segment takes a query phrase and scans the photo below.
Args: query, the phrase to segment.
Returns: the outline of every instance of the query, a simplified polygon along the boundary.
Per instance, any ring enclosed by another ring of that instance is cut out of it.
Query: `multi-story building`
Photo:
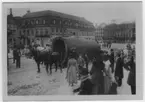
[[[21,40],[19,34],[19,29],[21,22],[21,17],[13,17],[12,10],[13,9],[10,9],[10,13],[7,17],[7,40],[8,46],[12,47],[13,45],[17,45],[21,43]]]
[[[125,23],[118,25],[115,33],[114,41],[117,42],[121,43],[128,42],[135,42],[135,34],[136,36],[135,31],[135,23],[133,22],[129,23]]]
[[[111,42],[122,43],[131,42],[135,42],[135,35],[136,37],[135,30],[135,22],[128,22],[130,23],[126,22],[128,23],[123,23],[119,24],[113,23],[105,26],[104,30],[104,34],[103,39],[105,42]]]
[[[96,26],[95,36],[95,40],[98,42],[102,41],[101,42],[103,41],[104,32],[104,28],[106,24],[103,23],[98,26]]]
[[[24,41],[22,41],[26,44],[30,44],[31,42],[36,40],[41,43],[42,46],[46,46],[45,45],[48,41],[48,39],[52,36],[73,36],[71,35],[78,36],[90,36],[94,34],[95,29],[92,23],[88,21],[84,18],[75,16],[62,13],[54,11],[46,10],[47,11],[32,12],[28,11],[24,16],[23,15],[22,22],[20,30],[20,34]]]
[[[103,38],[104,42],[113,42],[114,40],[116,30],[117,24],[113,23],[112,24],[106,25],[104,28],[104,34]]]

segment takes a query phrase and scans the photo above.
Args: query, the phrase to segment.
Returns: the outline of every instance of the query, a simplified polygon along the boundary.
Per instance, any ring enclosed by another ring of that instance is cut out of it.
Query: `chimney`
[[[27,13],[30,13],[30,10],[28,10]]]
[[[10,8],[10,15],[13,16],[12,12],[12,8]]]

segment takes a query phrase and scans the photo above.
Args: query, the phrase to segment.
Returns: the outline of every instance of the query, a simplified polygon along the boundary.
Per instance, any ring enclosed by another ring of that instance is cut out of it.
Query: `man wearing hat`
[[[71,50],[71,54],[75,57],[76,61],[78,58],[78,53],[77,55],[76,48],[74,46]]]
[[[90,79],[88,74],[88,70],[85,68],[83,68],[82,73],[81,79],[81,83],[80,87],[72,91],[74,92],[78,92],[79,90],[79,95],[91,95],[92,93],[92,89],[93,85]]]

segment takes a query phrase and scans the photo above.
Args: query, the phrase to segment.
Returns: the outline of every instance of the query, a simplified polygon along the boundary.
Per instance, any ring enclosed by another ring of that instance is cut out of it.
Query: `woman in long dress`
[[[66,77],[69,84],[69,85],[74,86],[72,85],[77,84],[77,73],[78,69],[77,62],[75,58],[75,56],[71,55],[70,54],[70,59],[68,61],[67,74],[67,76]]]
[[[104,93],[107,94],[108,94],[111,87],[111,79],[112,81],[111,77],[112,79],[111,66],[110,68],[111,62],[110,62],[108,57],[106,54],[104,57],[104,61],[103,62],[105,66],[104,71]]]

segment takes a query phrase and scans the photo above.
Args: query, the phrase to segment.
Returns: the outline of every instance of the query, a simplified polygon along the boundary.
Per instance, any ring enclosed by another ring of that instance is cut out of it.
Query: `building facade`
[[[135,30],[135,23],[133,22],[131,23],[126,23],[118,25],[117,29],[115,33],[114,43],[115,42],[124,43],[125,41],[125,43],[129,42],[133,42],[134,43],[136,39],[135,40],[136,35]]]
[[[122,43],[133,42],[134,44],[136,36],[135,27],[136,29],[135,25],[135,22],[128,22],[130,23],[125,23],[117,24],[113,23],[105,26],[104,29],[104,33],[103,40],[106,42]]]
[[[94,27],[96,27],[95,36],[95,40],[98,42],[103,42],[104,31],[104,27],[107,25],[104,23],[101,24],[97,26]]]
[[[20,35],[23,39],[24,41],[22,42],[28,45],[33,41],[39,40],[39,41],[41,44],[41,46],[45,46],[48,41],[49,38],[53,36],[66,36],[64,37],[71,36],[90,36],[94,34],[95,29],[92,23],[88,21],[84,18],[79,17],[62,13],[54,11],[46,10],[48,11],[32,12],[28,11],[24,16],[23,15],[22,22],[20,30]]]

